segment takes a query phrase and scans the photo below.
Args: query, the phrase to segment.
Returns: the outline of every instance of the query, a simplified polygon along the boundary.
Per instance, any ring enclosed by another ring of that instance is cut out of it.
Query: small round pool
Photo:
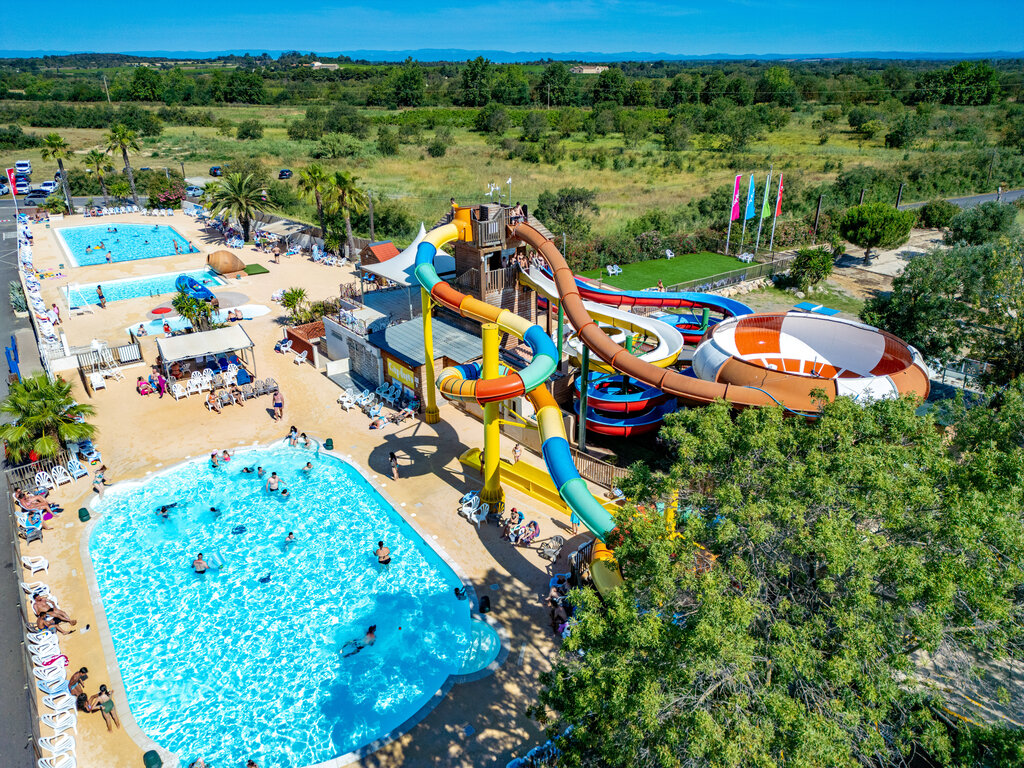
[[[496,660],[502,646],[493,628],[471,614],[469,602],[453,595],[462,582],[437,551],[425,542],[354,466],[318,450],[279,446],[241,451],[228,463],[213,469],[207,459],[195,460],[139,481],[113,486],[94,506],[99,515],[89,537],[90,554],[131,713],[144,732],[187,764],[200,756],[213,765],[242,765],[251,757],[263,768],[299,768],[357,751],[401,728],[454,676],[478,674]],[[290,497],[265,490],[266,480],[241,469],[259,466],[278,474]],[[383,539],[393,552],[390,566],[379,566],[374,551]],[[216,567],[198,577],[190,565],[199,552]],[[370,625],[376,625],[376,643],[360,647]],[[165,519],[157,510],[172,503]],[[284,543],[292,531],[296,542]]]

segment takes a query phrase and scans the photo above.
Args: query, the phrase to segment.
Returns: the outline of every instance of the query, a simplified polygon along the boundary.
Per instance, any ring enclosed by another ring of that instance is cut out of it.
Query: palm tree
[[[300,287],[291,287],[283,293],[280,304],[292,314],[293,320],[297,317],[307,298],[307,293],[305,289]]]
[[[113,169],[108,162],[106,153],[96,149],[92,149],[87,153],[83,159],[84,163],[95,172],[101,186],[105,207],[108,201],[108,194],[104,178],[104,173]]]
[[[209,323],[212,313],[212,305],[180,291],[171,301],[171,306],[179,315],[187,320],[195,331],[202,331]]]
[[[252,174],[231,173],[225,177],[209,191],[208,198],[213,216],[222,215],[226,218],[235,217],[243,228],[243,238],[247,243],[250,238],[250,229],[252,220],[257,213],[263,212],[273,207],[265,200],[262,186],[255,181]]]
[[[323,167],[318,164],[312,164],[300,173],[297,188],[302,198],[315,203],[320,224],[321,236],[326,238],[326,229],[324,215],[324,193],[328,188],[330,180]]]
[[[129,150],[136,152],[140,151],[140,147],[136,133],[123,124],[114,124],[105,138],[108,151],[112,153],[116,151],[121,152],[131,191],[132,198],[135,205],[138,206],[138,197],[133,172],[128,157]]]
[[[348,172],[336,171],[331,179],[330,198],[330,207],[332,212],[341,212],[344,218],[346,231],[346,240],[349,250],[350,258],[354,250],[354,243],[351,225],[351,214],[360,212],[366,209],[367,203],[366,193],[357,186],[357,178]]]
[[[15,461],[21,461],[32,453],[41,458],[55,457],[64,449],[65,442],[92,439],[97,431],[95,426],[85,422],[84,418],[95,413],[91,405],[78,404],[71,395],[71,385],[60,378],[53,382],[44,374],[38,374],[10,385],[9,393],[0,406],[0,412],[12,417],[13,422],[0,426],[0,439],[6,442],[9,457]]]
[[[58,165],[62,187],[70,214],[74,214],[75,210],[73,205],[66,173],[63,164],[63,160],[71,157],[71,147],[56,131],[44,136],[41,153],[42,159],[55,159]]]

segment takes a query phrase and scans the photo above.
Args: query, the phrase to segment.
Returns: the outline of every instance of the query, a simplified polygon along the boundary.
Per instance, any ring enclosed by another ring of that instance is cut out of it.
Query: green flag
[[[764,190],[762,207],[760,216],[762,220],[765,217],[770,215],[769,202],[769,191],[771,180],[771,173],[769,173]]]

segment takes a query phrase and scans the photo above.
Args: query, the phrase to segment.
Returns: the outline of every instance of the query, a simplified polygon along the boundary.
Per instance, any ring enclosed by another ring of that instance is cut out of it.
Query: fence
[[[773,262],[753,263],[738,269],[690,281],[667,286],[664,290],[673,292],[686,291],[708,292],[744,282],[787,272],[796,256],[794,253],[777,258]]]
[[[570,447],[574,462],[581,476],[594,483],[610,490],[614,485],[616,480],[629,474],[627,469],[610,464],[580,451],[574,448]]]
[[[49,472],[57,465],[66,466],[71,455],[67,450],[63,450],[54,457],[40,460],[20,467],[15,467],[5,470],[5,475],[9,491],[20,489],[36,489],[35,476],[38,472]]]

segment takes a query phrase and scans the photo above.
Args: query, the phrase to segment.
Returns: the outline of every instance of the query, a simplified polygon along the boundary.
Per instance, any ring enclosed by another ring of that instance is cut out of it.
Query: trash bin
[[[145,768],[162,768],[163,763],[161,758],[157,751],[153,750],[150,750],[144,753],[143,760]]]
[[[333,438],[327,438],[324,443],[324,448],[327,450],[334,450],[334,445]]]
[[[78,514],[79,520],[84,523],[90,520],[91,518],[89,511],[87,508],[84,507],[79,509]]]

